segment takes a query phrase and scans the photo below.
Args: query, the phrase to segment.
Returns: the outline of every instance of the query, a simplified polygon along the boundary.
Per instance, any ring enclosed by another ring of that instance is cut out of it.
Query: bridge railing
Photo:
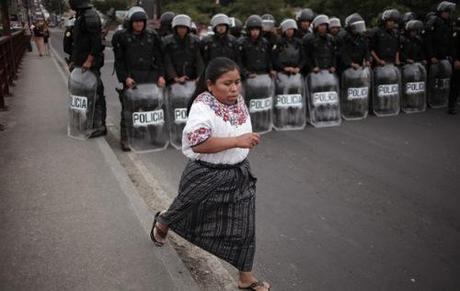
[[[17,73],[23,56],[26,49],[26,41],[29,41],[26,36],[24,30],[20,30],[12,33],[11,36],[0,37],[0,110],[7,110],[5,103],[4,98],[10,94],[10,86],[12,86],[14,81],[17,77]]]

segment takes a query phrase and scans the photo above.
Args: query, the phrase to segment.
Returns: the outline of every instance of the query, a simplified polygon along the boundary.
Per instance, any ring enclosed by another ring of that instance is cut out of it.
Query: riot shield
[[[306,84],[308,93],[309,119],[312,125],[317,128],[336,126],[341,125],[341,117],[339,97],[339,84],[337,76],[327,70],[322,70],[318,73],[310,73],[307,77]]]
[[[96,99],[97,99],[97,77],[89,70],[84,71],[78,67],[73,69],[68,79],[69,99],[69,105],[68,136],[74,138],[82,140],[89,138],[90,134],[92,133]]]
[[[371,73],[369,68],[365,67],[357,69],[350,68],[344,71],[342,75],[341,105],[342,117],[346,120],[359,120],[364,119],[368,116],[369,106],[369,98],[371,90]]]
[[[187,119],[187,107],[190,99],[195,91],[196,87],[196,83],[193,81],[189,81],[183,84],[176,83],[169,86],[167,95],[169,104],[170,128],[170,137],[171,143],[177,150],[181,149],[182,145],[182,133],[186,123]]]
[[[275,83],[275,93],[273,123],[273,127],[277,130],[299,130],[305,128],[306,122],[306,108],[303,78],[302,78],[301,74],[289,75],[282,73],[278,73]]]
[[[439,63],[431,65],[429,70],[428,83],[428,105],[432,108],[443,108],[447,107],[448,103],[449,96],[450,90],[450,80],[452,73],[452,67],[451,63],[447,60],[441,60]]]
[[[244,91],[242,95],[245,96],[246,103],[249,109],[253,131],[261,134],[269,132],[272,130],[273,116],[273,104],[274,86],[274,82],[268,74],[261,74],[253,78],[248,78],[244,84]]]
[[[124,100],[125,104],[123,113],[125,116],[126,124],[128,131],[128,141],[130,149],[137,153],[151,152],[166,149],[169,144],[169,138],[166,115],[167,111],[163,90],[155,84],[140,84],[133,88],[125,90],[124,95]]]
[[[379,117],[398,115],[400,111],[401,81],[401,77],[399,69],[392,64],[385,65],[374,68],[374,89],[372,101],[372,106],[374,114]]]
[[[426,110],[426,84],[427,76],[425,67],[420,63],[414,63],[412,64],[407,64],[403,66],[401,71],[402,81],[402,89],[401,110],[406,113],[410,113],[423,112]]]

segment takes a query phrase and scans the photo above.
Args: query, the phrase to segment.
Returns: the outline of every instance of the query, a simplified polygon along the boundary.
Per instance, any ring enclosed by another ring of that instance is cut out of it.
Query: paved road
[[[249,155],[254,171],[258,177],[257,224],[257,253],[255,270],[262,277],[271,281],[276,290],[460,290],[460,158],[460,115],[450,117],[442,110],[430,110],[425,113],[387,118],[370,117],[364,121],[344,123],[341,127],[324,129],[308,128],[302,131],[290,132],[273,132],[263,136],[262,144]],[[175,190],[186,160],[181,153],[171,148],[163,152],[143,155],[142,161],[172,194]],[[116,83],[112,74],[112,62],[103,69],[108,102],[109,120],[117,124],[119,105],[112,88]]]

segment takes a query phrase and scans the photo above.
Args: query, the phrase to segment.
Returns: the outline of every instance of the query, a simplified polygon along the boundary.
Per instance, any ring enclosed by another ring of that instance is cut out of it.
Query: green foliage
[[[226,13],[227,15],[237,17],[244,22],[247,17],[252,14],[257,14],[261,15],[267,13],[274,15],[278,23],[285,18],[294,16],[297,10],[308,7],[313,9],[317,13],[325,14],[338,17],[344,20],[346,16],[356,12],[360,13],[369,24],[376,24],[379,13],[386,9],[393,8],[399,9],[403,13],[409,11],[414,11],[421,18],[428,12],[432,10],[441,0],[437,1],[429,0],[404,0],[400,1],[394,0],[350,0],[346,1],[340,0],[235,0],[226,6],[216,5],[214,0],[167,0],[162,2],[162,11],[170,10],[179,13],[189,14],[196,23],[208,23],[213,14],[220,13]]]
[[[68,2],[69,1],[57,0],[43,0],[42,2],[45,7],[49,12],[54,13],[61,13],[69,9]]]
[[[115,10],[124,10],[128,9],[130,5],[130,1],[128,0],[93,0],[92,3],[95,7],[96,9],[105,14],[106,13],[112,8]]]
[[[274,15],[276,19],[280,20],[294,15],[283,0],[243,0],[235,1],[226,6],[216,5],[214,1],[190,0],[188,1],[165,1],[162,5],[162,11],[172,11],[176,13],[183,13],[189,15],[196,23],[208,23],[213,15],[217,13],[225,13],[230,16],[236,17],[244,22],[247,17],[252,14],[257,14],[261,15],[267,13]]]

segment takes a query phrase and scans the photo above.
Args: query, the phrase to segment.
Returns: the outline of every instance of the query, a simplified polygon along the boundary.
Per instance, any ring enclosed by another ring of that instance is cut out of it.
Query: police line
[[[265,133],[275,130],[303,130],[308,123],[317,128],[339,126],[343,120],[364,120],[370,112],[379,117],[398,115],[401,110],[407,113],[422,112],[426,110],[426,104],[433,108],[442,108],[447,106],[450,86],[450,78],[452,73],[451,64],[446,60],[430,67],[431,74],[427,77],[426,68],[420,63],[408,64],[400,69],[391,64],[374,68],[347,69],[341,75],[341,81],[336,75],[326,70],[309,74],[305,79],[299,74],[288,75],[280,72],[274,80],[267,74],[260,74],[253,78],[245,80],[242,92],[248,107],[254,132]],[[126,100],[124,116],[127,121],[129,146],[133,151],[142,153],[166,149],[170,144],[178,150],[182,145],[182,131],[187,120],[187,105],[195,90],[195,82],[190,81],[183,84],[174,84],[162,89],[153,84],[139,84],[133,89],[128,89],[124,92]],[[78,68],[73,70],[69,78],[69,114],[68,135],[78,139],[87,139],[91,134],[96,97],[97,79],[90,71],[83,72]]]

